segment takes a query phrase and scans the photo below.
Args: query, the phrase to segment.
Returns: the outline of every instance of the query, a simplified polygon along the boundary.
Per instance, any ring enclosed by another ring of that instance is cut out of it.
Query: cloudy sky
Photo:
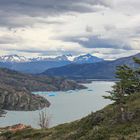
[[[114,59],[125,56],[131,55],[140,52],[140,0],[0,0],[0,55],[12,54],[16,54],[28,56],[32,57],[37,56],[48,56],[66,54],[71,54],[76,55],[88,53],[101,57],[105,59]]]

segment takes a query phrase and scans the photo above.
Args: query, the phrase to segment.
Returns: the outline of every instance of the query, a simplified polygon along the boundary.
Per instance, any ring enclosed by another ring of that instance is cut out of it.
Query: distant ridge
[[[0,62],[25,62],[29,61],[26,57],[22,56],[19,56],[15,54],[16,55],[10,55],[0,56]]]
[[[78,64],[89,63],[95,63],[104,61],[104,59],[96,57],[90,54],[85,54],[87,55],[81,55],[77,57],[75,57],[73,62]]]
[[[125,64],[131,67],[136,67],[136,65],[133,60],[133,57],[137,57],[140,58],[140,53],[137,54],[129,57],[126,57],[111,61],[105,61],[96,63],[84,64],[72,64],[65,66],[62,67],[49,69],[42,73],[44,75],[45,75],[63,76],[64,77],[78,79],[78,78],[83,79],[109,79],[107,80],[115,79],[115,74],[116,68],[117,66]]]

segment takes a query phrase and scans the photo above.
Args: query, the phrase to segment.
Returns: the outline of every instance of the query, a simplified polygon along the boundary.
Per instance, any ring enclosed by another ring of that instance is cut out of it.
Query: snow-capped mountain
[[[103,61],[103,59],[96,57],[90,54],[87,54],[78,56],[74,56],[70,54],[66,55],[56,56],[51,57],[49,56],[45,56],[33,58],[27,58],[23,56],[15,55],[10,55],[0,56],[0,62],[18,62],[16,63],[25,62],[31,62],[46,61],[56,61],[54,62],[61,61],[68,61],[74,63],[94,63],[98,62]]]
[[[58,56],[53,59],[56,61],[68,61],[68,59],[66,55],[61,55],[63,56]]]
[[[67,55],[65,55],[69,61],[73,62],[73,61],[75,58],[76,57],[70,54]]]
[[[45,58],[43,57],[36,57],[34,58],[29,58],[29,62],[33,62],[42,61],[46,60],[46,56]]]
[[[58,56],[54,59],[56,60],[63,61],[71,61],[72,62],[74,60],[75,56],[73,56],[70,54],[66,55]]]
[[[93,56],[89,54],[78,56],[72,56],[70,53],[69,55],[53,56],[42,56],[34,58],[27,58],[23,56],[13,55],[0,56],[0,67],[7,68],[21,72],[26,73],[33,73],[31,74],[41,73],[51,68],[55,68],[67,65],[74,63],[78,64],[89,63],[94,63],[98,62],[103,61],[103,59]]]
[[[44,56],[40,57],[32,58],[29,59],[30,62],[41,61],[71,61],[72,62],[73,61],[75,57],[70,54],[66,55],[54,56]]]
[[[29,60],[27,58],[23,56],[13,55],[7,55],[3,56],[0,56],[0,62],[26,62]]]
[[[90,54],[84,54],[86,55],[81,55],[79,56],[74,58],[73,62],[76,63],[81,63],[79,64],[86,63],[95,63],[103,61],[105,61],[101,58],[99,58]]]

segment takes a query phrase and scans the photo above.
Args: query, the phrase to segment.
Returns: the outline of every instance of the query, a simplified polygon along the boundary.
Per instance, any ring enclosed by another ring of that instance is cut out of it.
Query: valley
[[[140,140],[140,0],[0,0],[0,140]]]

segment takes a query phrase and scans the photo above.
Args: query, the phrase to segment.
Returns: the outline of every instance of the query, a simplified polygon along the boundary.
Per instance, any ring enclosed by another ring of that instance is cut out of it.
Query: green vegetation
[[[48,129],[42,129],[38,130],[29,128],[18,132],[13,133],[8,131],[4,131],[0,136],[4,138],[6,139],[4,140],[27,140],[25,139],[32,140],[83,140],[139,140],[140,138],[140,93],[130,95],[127,99],[126,103],[128,111],[127,116],[128,116],[128,120],[124,122],[119,122],[118,119],[118,114],[120,113],[115,110],[115,105],[110,105],[101,110],[94,113],[92,113],[86,117],[74,122],[66,124],[60,125],[56,127]]]
[[[113,90],[114,91],[110,92],[110,96],[106,96],[105,98],[113,100],[114,102],[113,104],[109,105],[103,109],[94,113],[92,113],[86,117],[74,122],[57,126],[53,128],[47,129],[42,129],[38,130],[30,128],[22,130],[23,131],[14,132],[10,132],[6,130],[5,130],[0,134],[0,138],[6,140],[140,140],[140,89],[139,91],[140,85],[140,73],[139,69],[134,70],[124,65],[125,66],[118,67],[117,70],[117,77],[121,80],[117,82],[116,83],[114,87],[113,85]],[[138,63],[139,63],[139,59],[133,59]]]
[[[119,80],[113,87],[113,90],[109,92],[110,94],[110,96],[104,96],[104,98],[112,100],[115,102],[116,108],[117,111],[120,112],[119,117],[118,117],[122,122],[127,120],[127,104],[126,106],[127,97],[133,94],[140,92],[140,72],[139,68],[135,69],[133,69],[125,65],[122,65],[117,67],[116,76]],[[135,63],[140,64],[140,60],[138,58],[134,58]]]

